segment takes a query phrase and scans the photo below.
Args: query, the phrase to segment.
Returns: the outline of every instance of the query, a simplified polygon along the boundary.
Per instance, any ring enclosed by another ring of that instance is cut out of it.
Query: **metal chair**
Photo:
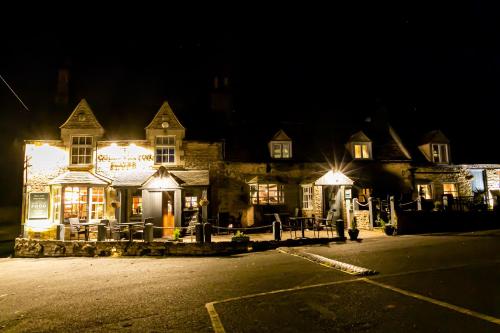
[[[76,233],[77,236],[77,240],[79,240],[79,235],[81,234],[85,235],[85,231],[84,229],[82,230],[80,225],[79,224],[79,218],[69,218],[70,230],[70,240],[72,240],[72,234]]]

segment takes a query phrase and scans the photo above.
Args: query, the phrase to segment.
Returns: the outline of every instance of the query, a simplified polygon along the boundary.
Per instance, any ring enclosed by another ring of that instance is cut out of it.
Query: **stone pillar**
[[[394,196],[390,196],[390,210],[391,224],[395,225],[396,223],[396,218],[397,220],[395,208]]]
[[[277,221],[274,221],[273,224],[273,230],[274,240],[279,241],[281,240],[281,223]]]
[[[374,227],[374,219],[373,202],[373,198],[369,196],[368,201],[369,213],[370,229],[373,229]]]
[[[144,235],[144,241],[147,242],[152,242],[153,240],[153,223],[147,223],[145,224]]]

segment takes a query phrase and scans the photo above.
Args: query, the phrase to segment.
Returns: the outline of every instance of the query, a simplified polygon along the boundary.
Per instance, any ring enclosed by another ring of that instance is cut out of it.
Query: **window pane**
[[[443,183],[443,193],[446,194],[450,194],[454,196],[452,197],[457,197],[458,195],[457,187],[456,184],[452,183]]]
[[[447,146],[443,144],[444,145],[440,145],[440,162],[446,163],[448,162],[447,153]]]
[[[362,147],[362,154],[363,158],[370,158],[369,154],[368,145],[366,144],[361,145]]]
[[[288,143],[287,143],[282,145],[283,148],[282,153],[282,158],[288,158],[290,157],[289,150],[290,152],[289,145]]]
[[[362,158],[361,147],[361,145],[357,144],[355,144],[354,147],[354,157],[357,158]]]
[[[273,157],[276,158],[280,158],[282,157],[281,150],[281,145],[279,144],[273,144]]]

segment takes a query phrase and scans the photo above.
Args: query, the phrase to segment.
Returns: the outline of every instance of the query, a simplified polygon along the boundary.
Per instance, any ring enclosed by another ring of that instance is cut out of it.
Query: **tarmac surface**
[[[139,332],[432,332],[494,332],[500,329],[500,230],[476,232],[388,237],[382,234],[366,237],[361,241],[293,248],[297,250],[375,270],[377,275],[362,277],[345,273],[333,268],[276,250],[217,258],[52,258],[32,259],[0,258],[0,332],[68,332],[78,330],[88,332],[126,331]]]

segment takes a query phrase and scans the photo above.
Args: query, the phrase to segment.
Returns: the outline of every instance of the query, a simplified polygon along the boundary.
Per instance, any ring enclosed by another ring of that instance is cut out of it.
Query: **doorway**
[[[172,238],[175,225],[174,198],[174,191],[162,191],[162,221],[163,231],[162,236],[163,238],[167,237]]]

